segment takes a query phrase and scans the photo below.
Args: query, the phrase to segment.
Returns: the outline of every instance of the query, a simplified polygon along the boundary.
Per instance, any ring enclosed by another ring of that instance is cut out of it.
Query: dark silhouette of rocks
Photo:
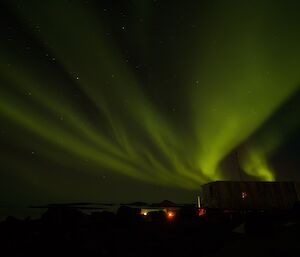
[[[296,241],[300,231],[300,216],[296,206],[294,211],[289,213],[250,213],[246,215],[238,213],[223,213],[210,211],[210,215],[203,217],[197,216],[197,209],[192,206],[184,206],[177,210],[173,218],[169,219],[165,211],[151,211],[146,215],[142,215],[140,208],[129,206],[121,206],[116,214],[108,211],[94,212],[90,214],[85,214],[73,206],[56,205],[51,207],[38,219],[18,219],[11,217],[0,223],[0,239],[1,245],[0,252],[1,256],[116,256],[158,256],[162,255],[175,256],[232,256],[225,251],[227,246],[233,244],[242,245],[252,241],[254,245],[264,241],[281,239],[281,244],[276,244],[272,247],[278,247],[278,252],[283,254],[275,256],[290,256],[291,250],[284,251],[281,245],[289,245],[288,249],[299,250],[299,245]],[[246,233],[237,233],[233,230],[242,225]],[[274,256],[270,250],[270,255],[264,253],[264,256]],[[243,252],[239,252],[239,256],[243,256]],[[241,249],[247,253],[246,248]]]

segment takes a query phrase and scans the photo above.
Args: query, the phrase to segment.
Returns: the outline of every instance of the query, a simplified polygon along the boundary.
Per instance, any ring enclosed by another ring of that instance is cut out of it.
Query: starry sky
[[[21,203],[79,201],[110,201],[114,202],[137,201],[159,201],[165,199],[181,202],[193,202],[203,183],[219,180],[300,180],[300,159],[300,2],[291,0],[265,1],[234,0],[188,1],[154,0],[103,0],[99,1],[45,0],[7,0],[0,3],[0,202]]]

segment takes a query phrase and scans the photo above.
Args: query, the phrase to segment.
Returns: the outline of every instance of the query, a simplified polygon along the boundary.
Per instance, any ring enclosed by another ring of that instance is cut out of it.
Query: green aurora
[[[292,1],[215,1],[184,4],[171,1],[96,1],[56,1],[7,1],[3,6],[2,38],[0,42],[0,81],[1,163],[2,179],[35,188],[56,199],[79,199],[83,190],[83,198],[102,193],[108,198],[113,198],[105,188],[117,186],[109,184],[110,176],[129,183],[127,187],[120,182],[116,191],[120,192],[140,183],[178,190],[197,191],[201,184],[214,180],[237,179],[234,156],[238,152],[239,162],[246,178],[271,181],[281,177],[272,164],[272,157],[299,129],[299,104],[295,104],[287,113],[280,113],[294,96],[299,96],[300,70],[300,30],[299,3]],[[107,185],[96,189],[88,181],[97,179],[106,180]],[[17,197],[2,186],[1,193]],[[230,161],[229,168],[223,164]],[[77,182],[69,182],[71,177]]]

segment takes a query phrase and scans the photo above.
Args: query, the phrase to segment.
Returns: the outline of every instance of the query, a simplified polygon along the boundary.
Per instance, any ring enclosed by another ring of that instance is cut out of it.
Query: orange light
[[[172,218],[173,218],[175,214],[174,213],[169,211],[167,214],[167,217],[171,219]]]
[[[144,212],[143,215],[146,216],[147,216],[147,212]]]

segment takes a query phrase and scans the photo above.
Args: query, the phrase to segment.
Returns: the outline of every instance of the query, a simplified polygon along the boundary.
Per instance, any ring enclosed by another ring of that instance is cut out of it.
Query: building
[[[243,210],[251,210],[255,211],[266,210],[287,210],[292,209],[295,205],[295,203],[300,201],[300,183],[292,182],[269,182],[247,181],[217,181],[202,185],[201,200],[201,207],[207,209],[214,209],[238,211]]]

